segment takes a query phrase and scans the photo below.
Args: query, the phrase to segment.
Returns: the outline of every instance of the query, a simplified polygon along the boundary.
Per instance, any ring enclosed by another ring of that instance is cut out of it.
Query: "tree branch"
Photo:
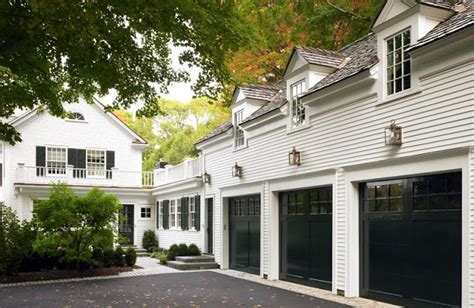
[[[327,4],[333,8],[345,14],[347,14],[354,17],[361,19],[367,20],[368,19],[358,14],[351,12],[348,11],[334,4],[329,0],[326,0]]]

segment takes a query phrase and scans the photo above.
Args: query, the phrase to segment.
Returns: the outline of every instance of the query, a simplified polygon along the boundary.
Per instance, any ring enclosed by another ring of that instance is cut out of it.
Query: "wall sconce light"
[[[236,163],[235,164],[232,168],[232,176],[235,177],[241,177],[242,175],[242,167],[240,166]]]
[[[390,126],[385,128],[385,145],[401,145],[402,143],[402,128],[396,125],[395,121],[393,119],[390,125]]]
[[[301,163],[301,154],[299,151],[298,152],[294,146],[292,150],[288,153],[289,161],[289,165],[295,165],[299,166]]]
[[[204,184],[210,184],[211,182],[211,175],[206,172],[202,175],[202,180]]]

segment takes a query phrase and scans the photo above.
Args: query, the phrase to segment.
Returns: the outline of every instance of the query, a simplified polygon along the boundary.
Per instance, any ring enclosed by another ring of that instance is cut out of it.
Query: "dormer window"
[[[393,36],[386,40],[387,48],[387,95],[392,95],[411,88],[411,64],[410,57],[406,50],[410,45],[411,41],[410,34],[411,36],[410,29],[407,29]]]
[[[290,89],[292,109],[292,123],[293,127],[297,127],[305,124],[306,116],[305,111],[305,107],[299,97],[305,90],[306,84],[305,80],[302,80],[292,85],[291,85]]]
[[[243,121],[243,110],[241,110],[234,113],[234,144],[236,148],[244,145],[245,141],[244,131],[240,128],[239,124]]]
[[[78,121],[85,121],[85,118],[81,113],[77,112],[71,112],[70,114],[69,112],[68,119]]]

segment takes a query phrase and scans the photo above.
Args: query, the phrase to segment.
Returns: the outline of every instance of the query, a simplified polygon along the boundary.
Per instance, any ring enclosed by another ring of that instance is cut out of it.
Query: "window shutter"
[[[195,198],[195,205],[196,217],[195,222],[196,220],[196,227],[195,225],[196,230],[200,231],[200,219],[201,215],[200,208],[200,202],[201,200],[200,195],[196,195]]]
[[[46,165],[46,147],[42,146],[37,146],[36,149],[36,167],[45,167]],[[37,176],[45,176],[45,169],[43,168],[37,168],[36,172],[37,174]]]
[[[163,228],[165,229],[169,229],[169,200],[164,200],[162,204],[163,208]]]
[[[107,178],[110,179],[112,178],[112,172],[109,171],[114,167],[115,167],[115,152],[113,151],[106,151],[106,170],[109,172],[106,172]]]
[[[160,207],[158,200],[156,203],[156,228],[159,229],[159,205]]]
[[[77,156],[76,163],[75,167],[78,168],[85,169],[86,167],[86,150],[84,149],[77,149]]]
[[[68,149],[68,163],[74,165],[73,176],[75,178],[84,178],[86,177],[85,170],[76,170],[79,169],[85,169],[86,167],[86,150],[82,149]]]
[[[181,226],[182,230],[187,230],[189,229],[188,222],[189,209],[188,208],[188,200],[186,197],[182,197],[184,198],[181,198]]]
[[[3,164],[0,163],[0,187],[3,186]]]

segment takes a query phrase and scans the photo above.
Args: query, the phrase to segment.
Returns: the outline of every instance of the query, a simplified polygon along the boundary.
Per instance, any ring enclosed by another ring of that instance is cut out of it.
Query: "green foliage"
[[[144,249],[145,249],[149,252],[153,252],[151,248],[155,248],[157,245],[157,241],[155,233],[153,230],[146,230],[143,235],[142,241],[142,245]]]
[[[132,0],[125,2],[82,1],[78,2],[25,0],[21,1],[1,1],[0,6],[0,99],[2,103],[0,118],[8,118],[18,109],[32,109],[36,107],[46,107],[54,116],[65,116],[62,102],[77,102],[80,94],[90,103],[94,94],[105,95],[113,88],[118,95],[113,106],[127,108],[140,99],[146,103],[139,113],[145,115],[155,114],[159,109],[155,99],[158,91],[164,93],[172,82],[189,80],[189,74],[172,66],[170,46],[184,47],[179,57],[180,62],[200,68],[200,74],[194,85],[195,92],[203,94],[217,95],[220,82],[230,79],[225,56],[226,52],[240,48],[250,39],[250,33],[241,17],[235,10],[235,1],[156,1]],[[0,138],[14,144],[22,139],[11,125],[0,122]]]
[[[156,251],[151,254],[152,259],[153,258],[155,258],[159,260],[161,265],[162,264],[164,265],[166,264],[168,260],[168,256],[166,252],[162,251]]]
[[[137,254],[135,250],[131,247],[130,247],[126,250],[125,255],[125,261],[128,267],[129,266],[134,266],[136,262],[137,256]]]
[[[114,265],[118,267],[122,267],[125,266],[125,257],[123,249],[119,246],[117,246],[114,252]]]
[[[16,274],[21,268],[26,258],[32,254],[32,244],[36,236],[37,231],[32,223],[26,222],[20,222],[15,212],[3,203],[0,203],[0,274],[5,274],[9,275]]]
[[[109,248],[104,250],[103,266],[106,267],[111,267],[115,265],[115,251],[111,248]]]
[[[83,265],[98,265],[93,257],[93,249],[112,249],[117,220],[117,213],[121,207],[116,197],[112,195],[107,195],[97,188],[92,189],[86,196],[77,196],[66,184],[57,184],[52,187],[49,199],[38,202],[34,209],[34,221],[41,231],[38,235],[33,245],[34,249],[41,254],[46,254],[52,257],[59,257],[61,262],[75,264],[78,269]]]
[[[201,255],[201,251],[200,250],[197,246],[198,245],[192,244],[190,244],[188,248],[188,252],[190,256],[197,256]]]
[[[172,244],[174,245],[171,245],[167,252],[167,259],[168,261],[172,261],[176,259],[174,258],[179,255],[179,248],[177,244]]]

